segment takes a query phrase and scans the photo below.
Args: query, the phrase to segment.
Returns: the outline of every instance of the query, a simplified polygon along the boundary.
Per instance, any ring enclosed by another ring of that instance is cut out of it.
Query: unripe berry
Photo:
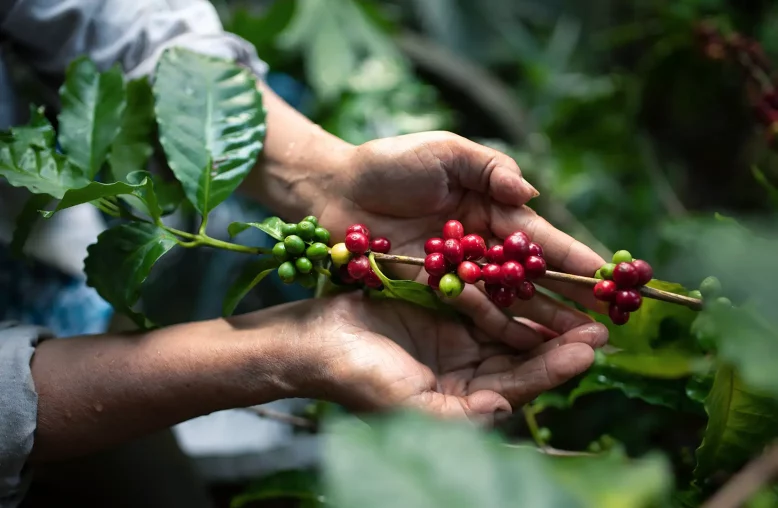
[[[612,260],[613,264],[617,265],[622,262],[627,263],[632,262],[633,258],[630,252],[626,250],[620,250],[613,254]]]
[[[349,251],[355,254],[363,254],[368,251],[369,247],[369,243],[368,238],[365,234],[358,232],[352,232],[347,234],[345,240],[345,244]]]
[[[639,292],[635,289],[623,289],[616,292],[615,301],[616,306],[623,311],[628,312],[632,312],[637,311],[640,307],[642,302],[642,298]]]
[[[519,231],[512,234],[505,239],[503,243],[504,247],[504,254],[506,259],[520,262],[524,260],[529,253],[530,238],[523,232]]]
[[[346,265],[351,258],[351,254],[345,244],[346,243],[338,243],[331,248],[330,253],[331,258],[333,262],[336,266]]]
[[[325,244],[320,242],[316,242],[309,246],[306,250],[306,257],[314,261],[320,261],[326,258],[328,254],[328,249]]]
[[[629,312],[622,311],[616,304],[611,304],[609,308],[608,316],[615,325],[622,325],[627,323],[630,316]]]
[[[288,258],[288,254],[285,246],[283,242],[278,242],[273,246],[272,250],[272,254],[275,259],[280,262],[285,262]]]
[[[536,291],[535,285],[531,282],[526,280],[520,284],[517,289],[517,295],[519,299],[525,300],[529,300],[535,295]]]
[[[600,269],[596,270],[596,271],[594,275],[594,278],[602,280],[604,278],[602,274]]]
[[[469,284],[474,284],[480,280],[482,271],[480,267],[475,263],[471,261],[464,261],[460,263],[457,269],[457,273],[460,279]]]
[[[519,262],[511,260],[512,261],[506,261],[501,267],[503,278],[503,283],[508,286],[513,287],[518,287],[520,283],[525,280],[525,272],[523,267]]]
[[[340,281],[344,284],[353,284],[357,282],[357,280],[353,278],[350,274],[348,269],[348,265],[344,264],[338,268],[338,274]]]
[[[602,280],[595,285],[593,290],[595,298],[601,301],[612,302],[615,300],[617,289],[616,283],[610,280]]]
[[[293,224],[285,223],[281,225],[281,232],[283,237],[285,238],[288,236],[297,234],[297,224]]]
[[[381,280],[375,272],[371,268],[363,279],[363,283],[368,287],[372,289],[380,289],[383,285]]]
[[[303,253],[306,247],[304,242],[299,236],[295,235],[291,235],[284,238],[284,243],[287,253],[292,256],[297,256]]]
[[[312,262],[306,257],[299,257],[295,262],[295,266],[298,272],[305,274],[310,273],[313,268]]]
[[[389,252],[391,248],[391,242],[387,238],[383,237],[379,237],[371,240],[370,245],[370,250],[377,253],[381,253],[385,254]]]
[[[357,280],[363,279],[370,269],[370,264],[368,259],[365,255],[361,255],[351,260],[348,264],[348,271],[351,277]]]
[[[350,226],[346,229],[346,235],[347,235],[353,232],[363,233],[362,234],[369,238],[370,236],[370,232],[368,228],[363,224],[356,223]]]
[[[718,297],[714,300],[713,304],[716,308],[721,309],[727,309],[731,308],[733,304],[732,303],[730,299],[726,297]]]
[[[535,279],[543,276],[546,272],[546,262],[542,257],[536,256],[531,255],[526,258],[523,263],[525,271],[526,277],[529,279]]]
[[[303,274],[298,274],[296,281],[303,287],[308,289],[312,289],[316,287],[317,283],[317,276],[312,273],[307,273]]]
[[[503,277],[501,267],[500,265],[491,263],[484,266],[481,271],[482,277],[486,284],[501,284],[503,281]]]
[[[500,286],[492,289],[489,293],[490,299],[497,307],[504,308],[510,307],[515,301],[517,297],[516,289],[504,286]]]
[[[486,257],[488,261],[495,264],[502,265],[506,260],[503,245],[495,245],[487,251]]]
[[[650,282],[653,277],[653,270],[650,264],[643,260],[638,259],[631,262],[632,266],[635,268],[638,273],[638,285],[642,286]]]
[[[318,227],[318,220],[316,216],[310,215],[303,219],[303,221],[306,221],[311,223],[316,227]]]
[[[297,274],[295,267],[291,262],[288,261],[281,264],[278,269],[278,274],[280,278],[284,283],[289,284],[293,283]]]
[[[455,298],[461,294],[464,288],[464,284],[458,276],[454,274],[448,273],[441,278],[439,285],[439,290],[448,298]]]
[[[425,259],[424,265],[425,269],[429,275],[442,276],[446,273],[446,261],[442,253],[433,253],[428,255]]]
[[[305,241],[312,241],[314,238],[316,226],[312,223],[304,220],[297,224],[297,234]]]
[[[474,261],[480,259],[486,255],[486,244],[483,238],[479,235],[474,234],[470,234],[463,237],[460,243],[461,243],[465,260]]]
[[[613,272],[613,281],[621,288],[631,288],[636,286],[638,282],[639,276],[638,272],[631,263],[623,262],[617,265]]]
[[[433,275],[429,275],[428,277],[427,284],[434,290],[439,290],[439,286],[442,276]]]
[[[603,278],[607,280],[609,280],[613,278],[613,273],[615,269],[616,265],[612,263],[607,263],[600,268],[600,272]]]
[[[442,238],[433,237],[427,240],[425,244],[424,250],[427,255],[434,253],[442,253],[443,251],[444,242]]]
[[[544,252],[542,247],[540,244],[533,242],[532,241],[529,245],[529,255],[543,257]]]
[[[462,262],[464,258],[463,250],[460,242],[456,239],[451,238],[445,240],[444,245],[443,253],[447,262],[455,266]]]
[[[722,290],[721,282],[715,277],[709,276],[702,281],[699,289],[704,299],[709,299],[714,298],[720,294]]]
[[[702,299],[702,293],[698,290],[693,290],[688,292],[687,296],[691,298]]]
[[[322,227],[317,227],[314,234],[316,242],[317,241],[325,244],[329,244],[331,236],[329,231]]]
[[[443,239],[453,239],[460,240],[464,235],[464,227],[459,221],[455,220],[450,220],[443,226]]]

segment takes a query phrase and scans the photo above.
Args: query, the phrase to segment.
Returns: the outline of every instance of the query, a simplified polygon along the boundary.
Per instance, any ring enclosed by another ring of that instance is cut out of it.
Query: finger
[[[508,309],[512,314],[529,319],[559,334],[567,332],[577,327],[595,322],[590,316],[562,302],[542,293],[536,293],[534,297],[529,300],[516,300]]]
[[[528,353],[526,357],[536,357],[550,352],[563,346],[574,343],[582,343],[587,345],[594,349],[603,347],[608,342],[608,330],[606,326],[600,323],[591,323],[591,324],[579,327],[567,333],[546,342],[538,346]]]
[[[503,414],[512,412],[511,404],[503,396],[493,391],[482,390],[472,392],[463,397],[445,394],[434,391],[425,391],[407,399],[405,406],[423,411],[442,418],[452,418],[457,419],[466,418],[478,424],[488,424],[493,422],[494,414],[499,413]]]

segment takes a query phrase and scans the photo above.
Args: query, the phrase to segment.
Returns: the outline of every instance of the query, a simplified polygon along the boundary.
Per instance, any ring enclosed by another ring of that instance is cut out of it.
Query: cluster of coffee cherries
[[[595,273],[595,278],[602,279],[594,287],[594,296],[599,300],[610,303],[609,310],[609,316],[612,322],[617,325],[627,324],[631,312],[637,311],[643,302],[639,289],[650,281],[653,276],[653,269],[646,261],[633,258],[627,250],[620,250],[613,255],[612,262],[604,265]]]
[[[464,227],[459,221],[451,220],[444,225],[442,237],[431,238],[426,241],[424,267],[428,274],[428,285],[444,294],[447,298],[455,298],[463,291],[465,283],[474,284],[484,280],[486,293],[498,307],[508,307],[518,298],[529,300],[534,295],[536,288],[530,280],[543,276],[547,270],[541,246],[532,242],[526,233],[518,231],[508,236],[502,244],[495,245],[488,249],[483,238],[476,234],[464,235]],[[484,257],[488,263],[479,263]]]
[[[353,224],[347,228],[344,242],[334,245],[330,251],[330,255],[333,263],[338,269],[337,275],[340,282],[350,285],[361,281],[367,288],[379,289],[383,286],[379,277],[372,269],[367,255],[371,252],[387,254],[391,247],[391,243],[386,237],[378,237],[372,238],[369,230],[364,224]]]
[[[327,259],[329,250],[330,232],[318,225],[318,219],[314,216],[308,216],[298,223],[285,223],[281,225],[281,232],[283,240],[275,244],[272,250],[273,257],[281,263],[278,269],[278,274],[283,283],[290,284],[297,282],[308,289],[316,286],[315,268],[323,266]]]

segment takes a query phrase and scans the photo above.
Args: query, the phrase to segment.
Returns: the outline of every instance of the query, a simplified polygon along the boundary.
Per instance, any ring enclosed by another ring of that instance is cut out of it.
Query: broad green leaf
[[[697,451],[697,466],[694,472],[696,479],[703,481],[719,471],[732,472],[738,469],[751,457],[762,450],[764,446],[778,436],[778,400],[746,386],[732,367],[727,365],[723,365],[717,370],[711,390],[705,401],[705,407],[709,417],[702,442]]]
[[[110,148],[108,159],[112,176],[115,181],[125,181],[127,176],[134,171],[145,170],[147,162],[153,152],[152,143],[152,137],[155,125],[154,112],[154,98],[148,81],[146,77],[128,82],[126,88],[127,105],[122,114],[119,130]]]
[[[438,298],[433,289],[426,285],[408,280],[391,280],[381,271],[372,253],[369,256],[370,263],[373,270],[381,280],[384,286],[381,293],[387,297],[407,301],[426,308],[450,314],[454,314],[453,309]]]
[[[252,262],[245,266],[236,280],[228,290],[227,294],[223,302],[223,315],[228,316],[232,315],[235,309],[240,302],[248,293],[252,289],[264,278],[278,268],[280,263],[272,257],[266,257]]]
[[[19,258],[23,257],[23,252],[24,246],[32,231],[36,222],[40,217],[39,211],[45,208],[52,200],[51,196],[44,194],[35,194],[30,197],[16,219],[16,225],[10,246],[10,250],[15,257]]]
[[[34,108],[30,106],[30,119],[27,125],[14,126],[10,130],[10,132],[0,135],[0,142],[4,141],[8,142],[15,141],[21,146],[34,146],[38,148],[54,148],[56,135],[53,127],[45,116],[43,107]]]
[[[151,325],[146,318],[132,309],[139,299],[141,286],[150,273],[153,266],[159,259],[177,244],[176,237],[156,225],[140,222],[135,222],[116,226],[100,234],[96,243],[88,247],[88,255],[85,261],[85,270],[88,285],[95,288],[102,298],[112,305],[116,311],[127,315],[143,329]]]
[[[231,238],[250,228],[256,228],[266,233],[273,238],[280,241],[284,239],[281,231],[284,221],[277,217],[268,217],[260,223],[252,222],[251,223],[235,222],[231,223],[228,227],[228,232]]]
[[[72,61],[67,71],[65,81],[60,90],[61,111],[58,117],[60,134],[59,140],[70,161],[84,170],[90,180],[101,170],[110,146],[118,132],[126,103],[123,76],[118,64],[105,72],[99,72],[95,64],[85,56]]]
[[[313,472],[302,470],[291,470],[289,471],[282,471],[271,476],[252,482],[245,491],[231,500],[230,508],[241,508],[245,506],[252,506],[257,502],[270,499],[299,499],[304,507],[323,506],[321,490],[317,476]]]
[[[752,169],[752,173],[757,182],[758,182],[767,193],[768,197],[772,203],[774,207],[778,207],[778,188],[770,182],[764,174],[758,167],[754,166]]]
[[[182,184],[185,194],[194,207],[204,216],[229,196],[241,183],[251,170],[262,148],[265,131],[265,113],[255,77],[249,70],[235,63],[202,55],[179,48],[170,48],[162,55],[153,88],[155,97],[155,109],[161,143],[172,171]]]
[[[634,374],[646,377],[672,379],[688,377],[693,374],[705,373],[709,368],[709,361],[702,357],[692,356],[691,354],[673,350],[657,350],[651,353],[641,353],[619,352],[602,356],[602,364]]]

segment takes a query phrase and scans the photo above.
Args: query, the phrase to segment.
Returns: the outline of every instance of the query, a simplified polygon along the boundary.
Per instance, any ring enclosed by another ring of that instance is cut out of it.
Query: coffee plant
[[[419,415],[403,414],[368,419],[369,426],[343,416],[325,419],[323,474],[292,470],[257,482],[232,502],[234,507],[273,497],[297,497],[306,504],[344,507],[433,506],[631,507],[698,506],[711,498],[711,506],[731,506],[716,500],[734,489],[738,501],[753,500],[755,506],[778,506],[778,494],[765,479],[743,485],[735,473],[752,460],[776,460],[770,444],[778,433],[778,377],[773,364],[778,356],[778,334],[772,322],[764,318],[765,302],[739,296],[733,306],[725,284],[712,276],[693,289],[655,278],[651,265],[622,249],[590,277],[557,272],[546,265],[543,246],[519,230],[492,246],[454,220],[441,224],[441,236],[425,240],[425,259],[393,252],[391,239],[371,235],[370,224],[354,224],[345,231],[327,231],[315,217],[274,217],[258,222],[233,222],[227,230],[231,238],[252,227],[262,231],[278,242],[269,249],[216,239],[206,233],[209,213],[238,188],[261,154],[266,127],[261,94],[252,73],[232,63],[171,48],[162,55],[153,84],[145,79],[125,82],[118,67],[100,73],[87,58],[73,61],[60,92],[62,105],[56,132],[41,108],[32,108],[29,122],[0,135],[0,174],[11,186],[28,188],[32,196],[19,218],[12,248],[19,253],[36,219],[44,220],[69,207],[90,203],[112,219],[112,224],[89,249],[84,265],[88,283],[120,313],[127,315],[142,329],[155,326],[139,306],[141,289],[157,261],[174,249],[211,248],[244,253],[250,260],[223,298],[223,314],[228,317],[255,286],[275,271],[283,282],[316,289],[317,297],[348,290],[363,291],[365,298],[401,299],[460,320],[447,301],[458,297],[466,285],[478,285],[500,309],[534,297],[539,281],[548,280],[591,287],[596,299],[608,304],[607,316],[592,313],[611,329],[611,347],[599,352],[594,366],[570,386],[543,395],[523,409],[525,424],[534,443],[516,442],[457,423],[434,421]],[[654,452],[632,457],[613,436],[596,436],[586,450],[554,449],[555,432],[537,422],[547,412],[564,412],[593,393],[612,391],[674,413],[708,419],[701,435],[681,459]],[[752,254],[777,251],[775,243],[720,217],[721,245],[748,245]],[[170,227],[165,218],[182,207],[200,216],[200,227],[194,232]],[[428,275],[427,284],[390,278],[393,263],[423,266]],[[146,170],[158,143],[174,179],[167,180]],[[738,273],[758,287],[759,275],[738,263]],[[724,248],[707,254],[723,260],[718,267],[729,262]]]

